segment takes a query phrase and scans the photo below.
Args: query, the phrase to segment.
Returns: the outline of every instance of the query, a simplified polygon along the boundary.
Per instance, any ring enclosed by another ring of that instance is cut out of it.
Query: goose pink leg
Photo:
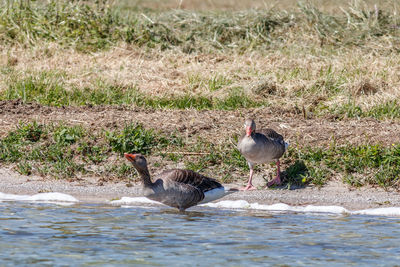
[[[253,169],[254,168],[250,167],[250,174],[248,183],[246,187],[239,189],[242,191],[253,190],[257,189],[252,185]]]
[[[267,183],[267,188],[274,185],[279,185],[281,184],[280,169],[280,162],[281,161],[277,160],[277,174],[276,178],[271,181]]]

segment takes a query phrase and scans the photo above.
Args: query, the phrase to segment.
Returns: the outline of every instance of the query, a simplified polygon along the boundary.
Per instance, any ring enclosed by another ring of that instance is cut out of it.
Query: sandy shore
[[[245,200],[250,203],[269,204],[284,203],[293,206],[304,206],[308,205],[329,206],[333,205],[337,206],[341,206],[349,210],[354,210],[383,207],[400,207],[400,193],[393,191],[386,191],[380,188],[370,188],[352,189],[341,183],[336,183],[332,182],[322,188],[310,187],[292,190],[284,189],[269,189],[240,192],[225,197],[224,200]],[[24,195],[31,195],[46,192],[57,192],[71,195],[83,202],[92,203],[103,203],[123,197],[133,197],[141,195],[141,186],[138,184],[131,186],[121,182],[117,183],[113,182],[105,183],[99,185],[98,180],[94,178],[71,182],[63,180],[54,180],[44,179],[40,177],[24,176],[18,174],[6,168],[0,168],[0,192],[4,193]],[[238,187],[238,185],[229,184],[230,187]]]

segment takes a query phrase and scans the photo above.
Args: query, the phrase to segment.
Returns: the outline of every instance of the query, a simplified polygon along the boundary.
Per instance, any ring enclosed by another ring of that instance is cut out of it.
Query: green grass
[[[115,164],[111,164],[106,161],[116,153],[120,156],[125,152],[148,154],[150,151],[179,143],[177,136],[166,137],[160,136],[153,131],[144,129],[140,124],[128,124],[120,131],[101,131],[96,133],[80,126],[69,126],[62,124],[54,124],[46,125],[34,123],[20,123],[15,131],[9,132],[4,138],[0,139],[0,162],[11,164],[16,164],[16,168],[20,173],[28,175],[33,174],[63,178],[73,178],[82,175],[104,175],[120,177],[125,174],[130,174],[126,177],[132,177],[133,173],[132,169],[128,167],[122,158]],[[98,168],[90,168],[95,165]]]
[[[179,10],[163,11],[135,9],[123,12],[117,5],[112,5],[107,1],[89,1],[85,2],[55,1],[46,2],[42,1],[16,0],[18,1],[3,1],[0,7],[0,42],[11,44],[35,45],[39,40],[58,43],[65,46],[71,46],[83,51],[105,49],[118,42],[130,43],[151,48],[169,49],[176,47],[187,53],[226,49],[232,49],[240,51],[259,49],[270,49],[277,45],[284,45],[287,32],[291,31],[296,34],[312,33],[317,36],[315,41],[320,45],[326,44],[339,46],[348,45],[362,46],[371,40],[393,38],[393,42],[398,42],[397,17],[391,10],[370,10],[359,1],[344,8],[342,12],[334,15],[323,12],[311,5],[300,2],[298,11],[272,10],[252,10],[229,12],[218,11],[210,12],[198,12]],[[396,49],[395,44],[391,49]]]
[[[248,169],[246,161],[233,143],[236,137],[228,138],[224,144],[215,144],[203,138],[199,137],[193,142],[184,141],[177,133],[166,137],[150,129],[145,129],[139,124],[127,124],[121,131],[104,130],[92,131],[79,126],[69,126],[61,123],[44,125],[33,122],[19,124],[16,130],[10,132],[0,140],[0,163],[12,164],[19,173],[26,175],[32,174],[62,178],[72,178],[90,175],[95,175],[101,177],[114,177],[131,179],[135,177],[135,171],[122,157],[123,152],[136,153],[142,153],[148,156],[161,156],[166,163],[154,162],[154,166],[161,167],[169,162],[184,163],[185,167],[219,179],[224,182],[247,179]],[[284,180],[288,187],[311,185],[322,186],[331,179],[337,177],[342,177],[343,182],[356,187],[367,185],[376,185],[384,188],[400,186],[400,144],[387,147],[376,145],[340,146],[332,144],[328,147],[289,147],[281,161],[283,165],[282,169]],[[255,172],[265,172],[260,165]],[[269,176],[275,175],[272,171]]]
[[[377,104],[367,109],[360,106],[351,101],[347,103],[339,105],[334,105],[330,107],[323,105],[316,108],[317,112],[318,112],[322,115],[327,114],[332,114],[336,115],[339,120],[345,117],[350,118],[355,118],[370,117],[382,120],[385,119],[400,119],[400,103],[396,100],[391,101],[385,102]]]
[[[160,14],[156,12],[138,10],[125,14],[119,12],[117,8],[111,7],[106,3],[95,2],[73,3],[66,1],[52,1],[48,3],[19,0],[4,3],[0,8],[0,13],[3,14],[0,20],[0,36],[4,43],[20,43],[32,45],[38,40],[57,42],[63,45],[75,47],[80,50],[87,51],[107,48],[112,44],[121,41],[147,47],[159,47],[163,49],[179,46],[185,51],[189,53],[195,50],[201,50],[204,42],[208,47],[218,48],[238,43],[244,48],[250,44],[253,46],[267,40],[270,33],[274,27],[280,24],[281,18],[274,18],[271,13],[259,12],[260,16],[252,13],[234,16],[229,13],[217,14],[197,14],[189,12],[179,11],[166,12]],[[282,22],[288,21],[287,16]]]
[[[85,87],[87,88],[80,89],[66,85],[63,81],[63,75],[59,73],[47,72],[42,72],[36,75],[32,75],[25,78],[17,78],[13,77],[9,83],[8,88],[0,92],[0,99],[5,100],[21,99],[24,102],[36,102],[44,105],[55,106],[68,106],[73,105],[77,106],[82,105],[112,105],[131,104],[137,95],[137,91],[135,87],[125,88],[114,86],[106,86],[99,82],[95,88]]]
[[[385,188],[392,187],[396,187],[400,185],[400,145],[394,145],[390,147],[386,147],[378,145],[340,146],[333,144],[329,147],[290,147],[282,159],[283,167],[282,169],[284,180],[288,187],[297,186],[304,186],[310,184],[317,186],[323,186],[330,180],[337,177],[342,177],[343,182],[347,183],[352,186],[375,185]],[[226,140],[226,145],[216,145],[202,138],[198,138],[193,145],[186,146],[186,151],[199,153],[199,155],[186,158],[179,154],[168,155],[166,156],[175,161],[179,161],[183,160],[187,168],[207,174],[217,176],[225,182],[232,182],[239,177],[246,180],[249,170],[245,159],[230,141]],[[265,173],[265,168],[260,165],[256,168],[256,173],[260,172]],[[276,171],[272,171],[268,176],[274,176]]]
[[[337,146],[333,144],[328,148],[309,147],[305,148],[289,148],[288,152],[285,156],[289,162],[296,161],[293,165],[286,170],[288,172],[289,182],[297,184],[306,183],[312,183],[318,185],[322,185],[327,181],[337,175],[343,176],[343,181],[353,186],[359,186],[368,184],[377,185],[385,188],[399,185],[400,177],[400,145],[398,144],[387,147],[376,145],[364,145],[354,146],[350,145],[344,146]]]
[[[50,2],[17,0],[19,1],[3,1],[0,10],[0,40],[4,43],[18,43],[28,45],[33,45],[39,40],[43,40],[60,43],[62,45],[71,46],[83,51],[89,51],[106,48],[114,42],[123,39],[127,33],[123,31],[124,26],[118,16],[103,4],[91,5],[85,3],[79,4],[66,1],[50,1]]]
[[[51,175],[63,177],[71,177],[76,172],[86,173],[82,164],[73,159],[77,152],[70,146],[83,136],[83,130],[80,126],[68,127],[61,125],[49,127],[45,127],[34,122],[35,123],[20,124],[17,130],[11,132],[4,138],[0,140],[0,160],[4,162],[18,163],[17,166],[21,173],[26,174],[30,173],[36,168],[37,174],[46,175]],[[41,165],[43,162],[48,164]]]
[[[177,95],[178,96],[154,97],[145,95],[138,90],[135,86],[131,87],[124,87],[112,85],[108,85],[100,82],[92,87],[86,87],[82,89],[66,84],[63,80],[63,75],[59,73],[47,72],[41,72],[41,73],[20,79],[13,76],[6,90],[0,92],[0,100],[10,100],[21,99],[23,103],[30,102],[36,102],[45,105],[61,107],[60,106],[102,105],[131,105],[143,107],[175,109],[207,109],[230,110],[241,108],[259,107],[267,105],[267,101],[255,101],[245,94],[243,88],[232,88],[225,98],[201,96],[193,94]]]

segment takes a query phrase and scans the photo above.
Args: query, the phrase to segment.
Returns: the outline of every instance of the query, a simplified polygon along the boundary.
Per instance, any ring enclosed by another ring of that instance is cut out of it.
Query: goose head
[[[145,157],[141,154],[134,154],[124,153],[124,157],[129,161],[131,162],[134,167],[138,170],[147,170],[147,162]]]
[[[252,133],[256,131],[256,125],[253,119],[246,119],[244,124],[245,132],[246,130],[246,135],[247,137],[251,136]]]

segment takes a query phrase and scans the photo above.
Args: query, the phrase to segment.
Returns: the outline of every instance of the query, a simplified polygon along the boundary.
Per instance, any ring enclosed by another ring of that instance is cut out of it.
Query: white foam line
[[[152,204],[163,205],[162,203],[151,200],[145,197],[122,197],[121,199],[117,200],[110,201],[110,204],[115,205],[128,206],[134,204]]]
[[[202,206],[212,207],[216,208],[239,209],[266,210],[264,211],[280,211],[285,212],[289,211],[309,213],[320,213],[343,214],[365,215],[396,216],[400,216],[400,207],[391,207],[383,208],[367,209],[355,211],[350,211],[343,207],[339,206],[317,206],[311,205],[305,206],[290,206],[283,203],[279,203],[271,205],[264,205],[256,203],[249,203],[244,200],[238,200],[234,201],[219,201],[221,202],[203,204]]]
[[[38,202],[55,203],[59,204],[63,203],[80,202],[76,198],[70,195],[56,192],[48,193],[41,193],[33,195],[23,195],[9,194],[1,193],[0,191],[0,201],[17,201]]]
[[[400,216],[400,207],[385,207],[387,208],[382,208],[368,209],[356,211],[352,212],[352,214],[372,215],[391,216]]]
[[[339,206],[316,206],[312,205],[304,206],[292,206],[282,203],[278,203],[270,205],[266,205],[255,203],[250,203],[244,200],[236,200],[234,201],[228,200],[204,204],[198,206],[227,209],[237,209],[260,210],[279,212],[289,212],[287,211],[310,213],[319,213],[342,214],[367,215],[396,216],[400,216],[400,207],[369,209],[354,211],[347,210],[346,208]],[[119,200],[109,202],[114,205],[119,205],[122,207],[133,207],[138,204],[149,204],[164,205],[161,203],[150,200],[144,197],[124,197]]]
[[[261,210],[279,212],[290,212],[319,213],[341,214],[370,215],[395,216],[400,216],[400,207],[369,209],[354,211],[347,210],[346,208],[339,206],[316,206],[312,205],[304,206],[292,206],[282,203],[278,203],[270,205],[266,205],[255,203],[250,203],[244,200],[236,200],[234,201],[228,200],[204,204],[198,206],[226,209],[234,209],[257,210]],[[127,208],[137,206],[137,204],[149,204],[164,205],[161,203],[150,200],[144,197],[124,197],[119,200],[110,201],[111,204]]]
[[[255,203],[250,203],[244,200],[237,200],[233,201],[229,200],[216,202],[199,205],[201,206],[226,209],[239,209],[260,210],[282,212],[289,212],[287,211],[310,213],[320,213],[343,214],[365,215],[386,216],[393,216],[400,217],[400,207],[391,207],[368,209],[352,211],[340,206],[316,206],[312,205],[304,206],[292,206],[282,203],[278,203],[270,205],[267,205]],[[53,203],[63,205],[70,205],[76,202],[80,201],[71,195],[56,192],[48,193],[41,193],[33,195],[26,195],[6,194],[0,192],[0,202],[5,201],[19,201],[38,202]],[[163,204],[144,197],[122,197],[122,199],[110,201],[110,204],[123,207],[125,208],[132,207],[143,204],[148,204],[163,205]]]

